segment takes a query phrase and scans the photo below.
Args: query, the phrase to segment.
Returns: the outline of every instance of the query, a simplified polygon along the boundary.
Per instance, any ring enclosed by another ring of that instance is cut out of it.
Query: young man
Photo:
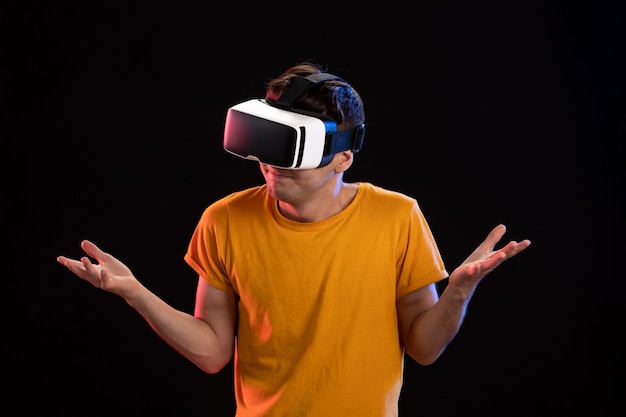
[[[207,373],[216,373],[234,359],[237,416],[289,416],[326,417],[331,416],[388,417],[397,415],[405,352],[422,365],[432,364],[456,335],[464,319],[467,306],[478,283],[498,265],[529,247],[530,241],[512,241],[495,251],[506,229],[499,224],[460,266],[448,275],[430,229],[415,199],[368,183],[345,183],[343,177],[361,146],[365,129],[362,99],[349,84],[312,63],[302,61],[268,83],[265,100],[251,100],[228,110],[223,147],[235,155],[258,160],[266,184],[233,193],[213,203],[203,213],[192,236],[184,261],[199,274],[194,315],[174,309],[141,284],[127,266],[89,241],[81,242],[87,255],[76,261],[60,255],[57,260],[81,278],[126,300],[164,341]],[[448,284],[440,295],[435,284],[448,277]]]

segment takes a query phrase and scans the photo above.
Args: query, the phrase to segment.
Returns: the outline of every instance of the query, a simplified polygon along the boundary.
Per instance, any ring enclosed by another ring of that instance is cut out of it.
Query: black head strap
[[[286,109],[290,109],[296,100],[300,97],[313,86],[319,83],[334,80],[346,81],[334,75],[327,73],[316,73],[305,77],[297,76],[299,77],[294,77],[291,83],[281,96],[278,101],[273,103],[278,107]]]

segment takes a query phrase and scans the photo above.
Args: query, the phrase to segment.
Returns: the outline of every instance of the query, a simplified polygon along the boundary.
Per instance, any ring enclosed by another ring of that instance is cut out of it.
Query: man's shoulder
[[[231,211],[239,207],[245,208],[256,202],[262,203],[266,197],[266,185],[259,185],[244,189],[235,191],[216,200],[205,209],[205,215],[208,213],[215,213],[227,211]]]
[[[412,197],[403,192],[390,189],[382,186],[367,182],[362,182],[358,184],[363,188],[364,194],[369,196],[373,198],[391,200],[395,200],[399,202],[407,203],[412,205],[417,201]]]
[[[236,191],[229,194],[216,201],[216,202],[224,202],[229,203],[236,202],[242,200],[247,200],[257,198],[265,198],[266,189],[266,185],[263,184]]]

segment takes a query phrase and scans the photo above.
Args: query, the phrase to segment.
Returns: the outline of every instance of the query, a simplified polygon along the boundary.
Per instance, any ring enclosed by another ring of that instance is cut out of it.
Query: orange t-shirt
[[[359,183],[359,188],[353,201],[341,212],[323,221],[304,223],[289,220],[278,211],[276,201],[267,193],[265,185],[234,193],[212,204],[204,211],[191,239],[185,260],[204,279],[219,289],[232,288],[238,296],[238,323],[234,374],[237,417],[280,416],[329,417],[333,416],[386,417],[396,416],[402,380],[404,351],[399,338],[396,305],[396,300],[414,290],[446,278],[447,273],[430,229],[415,199],[366,183]]]

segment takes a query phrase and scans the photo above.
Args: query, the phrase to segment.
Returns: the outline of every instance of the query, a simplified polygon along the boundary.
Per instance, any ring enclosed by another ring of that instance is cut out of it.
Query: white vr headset
[[[297,77],[276,103],[261,99],[251,99],[229,108],[226,117],[223,146],[226,151],[242,158],[259,161],[266,164],[287,169],[310,169],[325,166],[331,161],[334,154],[347,150],[358,152],[362,146],[365,130],[364,124],[350,130],[338,132],[336,122],[322,115],[291,109],[292,103],[312,86],[320,82],[341,79],[331,74],[324,73],[301,77]]]

